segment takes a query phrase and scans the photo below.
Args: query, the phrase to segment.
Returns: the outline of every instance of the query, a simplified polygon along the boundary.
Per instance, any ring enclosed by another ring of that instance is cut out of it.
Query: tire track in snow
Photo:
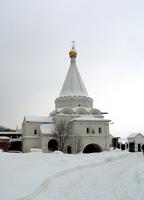
[[[122,154],[118,156],[115,156],[111,155],[106,158],[103,159],[105,160],[99,161],[99,160],[96,162],[88,164],[80,165],[70,168],[62,170],[58,172],[57,172],[53,175],[47,177],[35,191],[30,194],[26,195],[23,197],[18,198],[17,200],[33,200],[42,192],[52,183],[55,179],[60,177],[66,175],[73,173],[76,171],[82,170],[88,168],[86,169],[91,168],[102,165],[109,162],[124,158],[132,154],[128,153],[126,154]]]

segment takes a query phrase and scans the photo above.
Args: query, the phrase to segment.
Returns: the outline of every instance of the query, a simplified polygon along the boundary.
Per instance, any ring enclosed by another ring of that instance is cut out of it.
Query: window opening
[[[86,132],[89,133],[89,128],[88,129],[87,127]]]
[[[102,133],[102,129],[103,128],[99,127],[99,133]]]

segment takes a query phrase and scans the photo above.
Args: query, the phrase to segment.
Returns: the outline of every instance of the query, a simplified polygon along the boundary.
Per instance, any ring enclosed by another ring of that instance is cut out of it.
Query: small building
[[[141,148],[144,143],[144,135],[140,133],[132,133],[134,134],[130,134],[127,139],[128,139],[128,148],[130,152],[140,152],[142,149]]]
[[[2,149],[6,151],[22,151],[22,132],[20,131],[13,131],[7,132],[9,131],[2,131],[4,132],[0,132],[0,149]]]
[[[23,122],[22,126],[23,136],[22,138],[23,142],[23,152],[28,152],[32,149],[30,148],[40,148],[44,151],[42,152],[47,152],[48,150],[48,144],[49,140],[53,138],[48,136],[52,134],[52,132],[49,128],[48,129],[49,125],[54,124],[53,117],[49,116],[45,117],[46,116],[40,117],[42,116],[25,116]]]

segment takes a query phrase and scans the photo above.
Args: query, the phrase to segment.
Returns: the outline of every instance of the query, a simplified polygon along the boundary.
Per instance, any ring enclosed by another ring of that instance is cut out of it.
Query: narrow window
[[[87,127],[86,132],[89,133],[89,128],[88,129]]]
[[[37,130],[34,130],[34,135],[37,135]]]
[[[98,132],[99,130],[99,134],[102,133],[102,128],[100,126]]]
[[[92,134],[96,133],[95,132],[94,127],[92,130]]]

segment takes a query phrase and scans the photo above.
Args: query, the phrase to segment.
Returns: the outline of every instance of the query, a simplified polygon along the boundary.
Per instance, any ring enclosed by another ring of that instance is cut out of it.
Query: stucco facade
[[[86,120],[82,121],[78,120],[80,121],[73,121],[72,126],[72,131],[75,136],[77,140],[80,140],[81,146],[81,151],[83,151],[86,146],[90,144],[94,144],[98,145],[101,149],[101,151],[105,150],[109,150],[111,142],[110,140],[109,129],[109,122],[107,121],[88,121]],[[76,151],[77,153],[77,150]]]
[[[36,122],[28,122],[24,120],[23,124],[22,125],[22,129],[23,141],[22,146],[23,152],[29,152],[31,148],[41,148],[41,139],[40,134],[41,136],[40,128],[40,124],[42,123]]]

